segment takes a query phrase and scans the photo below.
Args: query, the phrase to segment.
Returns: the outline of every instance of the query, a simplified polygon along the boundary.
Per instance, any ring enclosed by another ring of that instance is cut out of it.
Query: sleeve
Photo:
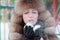
[[[12,15],[9,25],[9,31],[10,29],[9,36],[9,40],[25,40],[25,36],[23,34],[23,27],[22,27],[19,25],[21,21],[20,16],[19,16],[15,14],[13,15]]]
[[[50,35],[55,35],[56,30],[55,21],[53,17],[48,18],[45,22],[45,27],[46,25],[45,32],[46,33]]]
[[[51,16],[51,13],[47,10],[45,11],[40,14],[40,18],[44,23],[45,26],[45,30],[44,30],[46,34],[51,35],[55,35],[55,31],[56,27],[55,19]]]

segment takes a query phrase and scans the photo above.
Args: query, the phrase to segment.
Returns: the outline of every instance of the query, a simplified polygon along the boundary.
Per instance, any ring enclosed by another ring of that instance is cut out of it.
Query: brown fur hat
[[[40,12],[44,10],[45,10],[45,8],[43,0],[18,0],[15,2],[15,6],[14,10],[15,8],[15,13],[20,14],[21,14],[26,10],[30,8],[32,8],[38,10]]]

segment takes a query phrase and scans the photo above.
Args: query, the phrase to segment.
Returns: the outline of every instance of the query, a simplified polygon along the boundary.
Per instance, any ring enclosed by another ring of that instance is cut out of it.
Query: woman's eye
[[[36,12],[32,12],[35,14],[36,14]]]

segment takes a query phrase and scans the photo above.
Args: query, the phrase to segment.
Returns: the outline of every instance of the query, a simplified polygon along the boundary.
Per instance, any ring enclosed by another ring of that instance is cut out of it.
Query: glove
[[[44,31],[45,29],[46,28],[40,25],[36,25],[33,29],[34,29],[35,36],[37,36],[42,37],[45,33]]]
[[[29,39],[32,39],[34,36],[35,35],[33,29],[33,25],[30,24],[26,24],[24,27],[24,32],[25,36]]]

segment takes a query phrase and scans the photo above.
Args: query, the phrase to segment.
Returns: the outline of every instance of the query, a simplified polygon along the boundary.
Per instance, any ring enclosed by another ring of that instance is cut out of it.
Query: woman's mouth
[[[33,22],[33,20],[29,20],[29,22]]]

